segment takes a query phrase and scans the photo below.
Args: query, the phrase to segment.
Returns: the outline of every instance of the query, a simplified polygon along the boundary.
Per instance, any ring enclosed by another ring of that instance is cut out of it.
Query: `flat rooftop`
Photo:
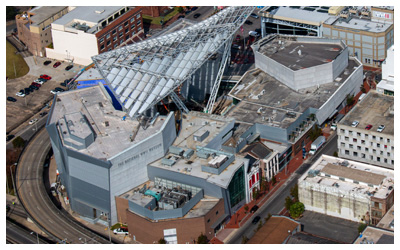
[[[365,230],[362,232],[362,236],[357,238],[354,244],[394,244],[394,232],[389,231],[378,228],[367,226]]]
[[[55,14],[68,7],[69,6],[38,6],[28,11],[28,12],[33,14],[30,19],[31,19],[33,23],[30,25],[36,26],[46,20],[53,16]]]
[[[183,218],[193,218],[200,217],[205,215],[218,203],[220,199],[211,196],[205,195],[195,206],[190,209],[188,213],[185,214]],[[152,196],[141,194],[136,190],[143,188],[145,184],[147,188],[153,190],[157,190],[154,184],[154,181],[148,181],[118,196],[120,197],[132,201],[139,205],[144,206],[148,204],[154,197]],[[164,219],[167,220],[172,220],[170,219]],[[162,219],[158,221],[163,221]]]
[[[368,32],[377,33],[384,32],[392,26],[393,24],[389,22],[387,23],[377,22],[366,19],[362,19],[354,17],[352,18],[347,22],[342,20],[338,17],[333,18],[333,16],[324,23],[327,24],[332,25],[338,28],[349,29],[360,31],[364,31]]]
[[[236,156],[234,161],[230,164],[219,174],[214,174],[207,172],[203,172],[201,166],[207,166],[209,162],[214,158],[211,156],[206,159],[201,158],[197,156],[197,151],[188,159],[183,159],[176,155],[169,153],[164,158],[176,159],[176,163],[171,166],[165,165],[162,163],[162,159],[156,161],[148,165],[162,169],[196,177],[204,179],[208,182],[226,189],[237,170],[248,160],[240,156]]]
[[[69,26],[78,21],[81,23],[87,23],[87,25],[91,27],[97,25],[101,21],[105,20],[111,15],[124,7],[125,6],[77,6],[67,14],[60,18],[54,21],[54,25],[55,24],[66,26]],[[95,30],[87,30],[91,33]]]
[[[228,94],[230,96],[242,101],[231,109],[225,116],[234,118],[238,121],[250,124],[258,123],[278,127],[285,129],[296,120],[304,112],[309,108],[319,109],[335,92],[347,79],[354,71],[360,65],[356,60],[350,59],[347,68],[332,82],[313,87],[302,89],[296,92],[275,78],[259,69],[255,69],[247,72]],[[288,116],[287,112],[293,112],[295,116]]]
[[[96,86],[58,93],[54,101],[51,115],[49,119],[49,124],[56,123],[65,116],[72,118],[76,116],[78,120],[74,123],[79,124],[79,119],[81,116],[74,114],[82,113],[86,118],[91,127],[95,134],[95,138],[94,142],[84,149],[76,150],[82,153],[100,159],[108,159],[128,148],[148,138],[160,130],[166,118],[165,116],[161,116],[156,119],[154,123],[144,130],[140,125],[138,120],[134,120],[127,116],[125,112],[115,110],[111,102],[104,93],[100,86]],[[86,134],[85,131],[80,130],[79,134]],[[125,121],[122,117],[126,117]]]
[[[394,190],[394,171],[385,169],[371,165],[349,160],[343,160],[343,159],[325,155],[322,155],[311,167],[308,172],[302,175],[299,180],[318,185],[325,186],[347,192],[367,197],[368,196],[372,196],[381,199],[386,198],[388,194]],[[312,176],[309,175],[310,171],[320,171],[318,175]],[[347,179],[348,181],[337,179],[337,177],[341,177]],[[323,174],[329,174],[336,177],[335,178],[326,176]],[[372,184],[372,186],[366,185],[368,184]],[[352,181],[358,181],[355,183]]]
[[[394,204],[387,212],[384,216],[379,222],[377,225],[377,227],[392,231],[394,231]]]
[[[281,20],[285,21],[289,21],[319,26],[322,23],[331,16],[328,13],[330,6],[273,6],[269,6],[262,9],[259,13],[264,16],[268,15],[272,15],[272,18]]]
[[[260,42],[260,47],[257,51],[268,57],[294,71],[312,67],[323,64],[332,62],[344,49],[339,42],[325,42],[316,40],[316,42],[301,42],[294,40],[290,40],[286,37],[277,36],[276,38],[266,43],[261,41]]]
[[[187,114],[183,114],[182,118],[182,122],[181,129],[178,136],[172,145],[174,146],[196,150],[196,146],[204,147],[230,123],[235,120],[232,118],[227,118],[217,115],[208,114],[194,111],[191,111]],[[197,141],[194,139],[194,135],[200,136],[202,134],[206,133],[208,130],[209,134],[203,141]]]
[[[393,111],[394,105],[394,97],[380,94],[374,90],[372,90],[362,99],[362,101],[357,103],[353,109],[339,122],[340,125],[351,126],[353,121],[359,121],[359,125],[356,127],[363,129],[369,124],[373,126],[370,131],[376,131],[380,124],[385,125],[385,129],[380,133],[394,136],[394,115]]]

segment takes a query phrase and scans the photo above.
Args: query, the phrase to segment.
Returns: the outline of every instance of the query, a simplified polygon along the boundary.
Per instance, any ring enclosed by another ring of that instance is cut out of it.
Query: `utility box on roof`
[[[205,130],[201,131],[200,131],[193,135],[193,139],[196,141],[202,142],[209,134],[209,131],[207,130],[203,131]]]

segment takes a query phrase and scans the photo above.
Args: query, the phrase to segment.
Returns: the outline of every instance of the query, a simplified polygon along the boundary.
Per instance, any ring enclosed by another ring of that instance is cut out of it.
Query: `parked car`
[[[195,6],[191,8],[191,11],[194,11],[198,9],[199,8]]]
[[[14,98],[9,96],[8,98],[7,96],[7,100],[13,102],[15,102],[18,101]]]
[[[37,82],[33,82],[30,84],[39,88],[41,87],[41,84],[35,83]]]
[[[7,135],[6,140],[7,141],[9,141],[15,137],[15,135]]]
[[[25,97],[25,92],[22,90],[19,91],[21,92],[17,92],[16,95],[20,97]]]
[[[24,91],[25,95],[29,95],[31,91],[30,90],[29,88],[25,88]]]
[[[39,115],[42,117],[46,115],[48,113],[46,112],[41,112]]]
[[[121,234],[128,235],[129,234],[128,230],[127,230],[123,228],[118,228],[113,230],[114,234]]]
[[[240,35],[236,35],[236,41],[240,41],[241,37]]]
[[[52,78],[49,76],[45,74],[41,75],[39,75],[41,76],[39,77],[47,80],[51,80]]]
[[[353,124],[352,122],[351,127],[357,127],[359,123],[359,121],[353,121]]]
[[[67,83],[65,82],[61,82],[60,85],[66,87]]]
[[[37,122],[38,120],[36,117],[34,120],[33,118],[30,122],[29,120],[29,125],[31,125]]]
[[[51,90],[50,93],[55,94],[59,93],[59,91],[53,90]]]
[[[178,19],[185,18],[185,15],[180,15],[179,14]]]
[[[73,69],[73,65],[69,65],[64,69],[67,71],[69,71],[72,67]]]
[[[43,82],[47,82],[49,80],[42,78],[38,78],[38,80]]]
[[[373,126],[370,124],[365,127],[366,130],[370,130]]]
[[[252,224],[256,224],[260,221],[261,217],[259,216],[257,216],[252,220]]]
[[[55,90],[61,92],[65,91],[65,89],[58,87],[56,87]]]
[[[378,130],[377,128],[377,132],[381,132],[385,129],[385,125],[379,125]]]
[[[43,63],[45,66],[46,66],[52,63],[50,62],[52,61],[48,60]]]
[[[260,18],[259,17],[257,14],[253,13],[251,13],[250,16],[256,19]]]
[[[250,25],[252,25],[254,23],[249,20],[247,20],[246,19],[245,24]]]
[[[33,92],[35,90],[33,85],[31,85],[28,87],[31,92]]]
[[[30,88],[35,90],[39,90],[39,87],[35,86],[36,85],[31,85]]]
[[[56,62],[53,66],[53,68],[56,68],[61,65],[61,62]]]
[[[259,207],[256,205],[255,205],[251,208],[250,212],[253,213],[257,211]]]
[[[42,85],[45,81],[44,80],[44,79],[39,78],[35,80],[34,81],[34,82]]]
[[[192,17],[197,18],[201,16],[201,14],[199,13],[197,13]]]

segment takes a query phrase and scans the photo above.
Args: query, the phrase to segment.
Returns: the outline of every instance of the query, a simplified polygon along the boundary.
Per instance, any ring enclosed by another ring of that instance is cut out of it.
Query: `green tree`
[[[288,210],[290,210],[290,208],[294,203],[292,199],[289,197],[291,196],[287,196],[285,199],[285,208]]]
[[[158,240],[158,244],[166,244],[166,240],[163,238],[162,238]]]
[[[249,209],[248,205],[246,204],[244,207],[245,213],[247,213]]]
[[[317,126],[319,125],[315,124],[313,128],[311,129],[309,134],[311,142],[312,141],[313,141],[319,137],[321,134],[322,136],[322,129]]]
[[[207,244],[208,240],[206,236],[202,233],[201,234],[198,238],[197,240],[197,244]]]
[[[364,231],[364,230],[367,226],[367,224],[365,223],[360,223],[358,227],[358,233],[360,233]]]
[[[273,176],[271,182],[272,180],[272,185],[275,185],[277,181],[275,176]]]
[[[24,139],[19,136],[15,138],[12,142],[12,143],[15,149],[16,148],[23,148],[25,146],[26,142]]]
[[[295,201],[298,201],[299,200],[298,193],[298,184],[296,183],[290,190],[290,195],[294,197]]]
[[[334,157],[338,157],[338,152],[336,150],[333,154]]]
[[[258,188],[254,188],[253,191],[253,200],[257,200],[259,198],[260,192]]]
[[[181,6],[179,6],[177,10],[178,10],[179,13],[184,13],[184,8]]]
[[[305,208],[304,204],[300,202],[297,202],[293,204],[290,207],[290,214],[292,218],[298,218],[302,215],[305,210]]]

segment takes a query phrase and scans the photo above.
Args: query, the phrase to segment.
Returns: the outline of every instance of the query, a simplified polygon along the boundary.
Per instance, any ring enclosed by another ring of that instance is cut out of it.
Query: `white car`
[[[29,125],[31,125],[37,122],[39,120],[35,118],[36,119],[31,119],[33,120],[29,121]]]
[[[25,94],[21,92],[16,93],[16,95],[20,97],[25,97]]]
[[[115,229],[113,230],[114,234],[121,234],[128,235],[129,233],[129,232],[124,230],[120,228]]]
[[[377,132],[381,132],[385,129],[385,125],[379,125],[378,130],[377,128]]]
[[[249,35],[251,36],[258,37],[261,35],[257,32],[253,31],[249,31]]]
[[[53,90],[51,90],[50,93],[55,94],[59,93],[59,91]]]
[[[41,79],[37,79],[35,80],[34,81],[34,82],[42,85],[45,81],[39,80]]]
[[[353,121],[352,125],[350,126],[353,127],[357,127],[359,123],[359,121]]]

